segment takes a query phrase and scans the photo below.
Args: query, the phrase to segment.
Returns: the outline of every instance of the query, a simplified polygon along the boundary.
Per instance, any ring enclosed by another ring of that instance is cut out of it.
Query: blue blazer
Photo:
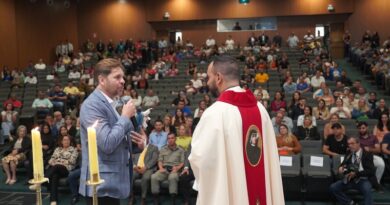
[[[95,121],[99,120],[96,129],[100,178],[105,180],[105,182],[97,187],[98,196],[100,197],[127,198],[130,192],[130,180],[131,178],[129,170],[133,167],[130,164],[129,158],[131,151],[131,146],[130,131],[134,129],[130,119],[120,116],[103,95],[101,91],[97,89],[83,102],[80,113],[80,119],[81,129],[80,134],[82,149],[82,160],[79,193],[84,196],[92,196],[93,189],[86,184],[90,177],[89,172],[88,139],[87,132],[87,128],[93,125]]]

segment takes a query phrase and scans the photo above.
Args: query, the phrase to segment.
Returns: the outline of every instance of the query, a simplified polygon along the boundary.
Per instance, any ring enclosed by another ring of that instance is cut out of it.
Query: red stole
[[[257,102],[254,96],[250,90],[246,90],[246,92],[225,91],[219,96],[218,101],[224,102],[238,107],[242,119],[243,133],[242,139],[244,152],[243,154],[245,166],[245,170],[249,204],[252,205],[266,205],[266,198],[265,173],[264,164],[262,124],[260,111],[257,105]]]

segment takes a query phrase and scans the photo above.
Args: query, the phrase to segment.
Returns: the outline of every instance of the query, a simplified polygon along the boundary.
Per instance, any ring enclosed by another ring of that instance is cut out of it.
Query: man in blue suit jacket
[[[86,184],[89,179],[89,165],[87,128],[91,126],[98,120],[96,128],[100,177],[106,181],[97,187],[97,191],[100,204],[120,205],[120,199],[127,198],[130,192],[130,163],[130,157],[132,141],[141,146],[144,139],[135,137],[130,137],[130,133],[134,128],[130,118],[134,116],[136,112],[136,108],[132,102],[128,101],[123,107],[121,115],[114,109],[115,105],[114,99],[122,93],[124,88],[124,73],[122,64],[117,59],[104,59],[97,64],[95,70],[95,80],[99,83],[94,92],[85,100],[81,108],[80,114],[81,132],[82,156],[82,162],[79,193],[87,198],[87,204],[92,204],[92,188]]]

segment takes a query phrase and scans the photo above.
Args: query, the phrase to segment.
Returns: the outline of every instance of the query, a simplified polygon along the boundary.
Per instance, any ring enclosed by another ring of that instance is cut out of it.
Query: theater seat
[[[304,199],[329,199],[329,190],[328,192],[329,187],[333,181],[333,176],[332,178],[331,170],[330,159],[328,155],[317,154],[315,155],[313,154],[303,155],[303,165],[302,172],[304,179]]]
[[[294,155],[292,156],[280,156],[280,161],[282,178],[284,194],[286,199],[291,199],[293,200],[302,199],[302,189],[303,179],[301,173],[301,155]]]

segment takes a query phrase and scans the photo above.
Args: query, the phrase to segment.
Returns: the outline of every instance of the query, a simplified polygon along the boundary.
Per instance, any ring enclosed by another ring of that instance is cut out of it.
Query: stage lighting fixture
[[[247,4],[251,1],[249,0],[239,0],[239,3],[242,4],[246,5]]]

